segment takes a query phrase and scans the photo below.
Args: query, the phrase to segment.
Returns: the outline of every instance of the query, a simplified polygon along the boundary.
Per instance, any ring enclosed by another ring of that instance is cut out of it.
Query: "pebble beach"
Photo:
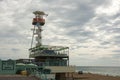
[[[89,73],[77,74],[77,73],[72,76],[74,76],[74,80],[120,80],[120,76],[113,76],[105,75],[95,74]]]

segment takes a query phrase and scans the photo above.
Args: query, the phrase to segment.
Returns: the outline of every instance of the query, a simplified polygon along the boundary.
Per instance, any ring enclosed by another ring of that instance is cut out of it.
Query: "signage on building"
[[[14,70],[14,68],[15,62],[11,60],[6,60],[8,61],[2,61],[2,70]]]

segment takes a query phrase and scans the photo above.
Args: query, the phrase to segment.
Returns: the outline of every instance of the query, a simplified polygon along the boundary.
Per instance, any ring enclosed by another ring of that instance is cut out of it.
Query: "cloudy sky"
[[[32,18],[35,16],[31,13],[34,11],[39,10],[46,12],[48,15],[45,26],[43,28],[44,30],[42,34],[43,36],[43,44],[56,45],[60,45],[69,46],[70,48],[70,64],[72,65],[89,66],[87,65],[94,66],[120,66],[120,0],[0,0],[0,53],[0,59],[8,59],[10,58],[15,59],[24,58],[28,58],[29,53],[28,50],[30,47],[32,32],[30,29],[33,27],[32,22]]]

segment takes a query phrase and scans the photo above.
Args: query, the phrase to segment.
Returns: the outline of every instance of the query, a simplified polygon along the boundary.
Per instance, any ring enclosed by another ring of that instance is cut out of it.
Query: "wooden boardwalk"
[[[0,75],[0,80],[41,80],[37,78],[32,76],[26,77],[28,76],[15,75]]]

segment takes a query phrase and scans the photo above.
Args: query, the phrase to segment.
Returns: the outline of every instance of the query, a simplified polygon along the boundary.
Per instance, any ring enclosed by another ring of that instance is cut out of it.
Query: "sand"
[[[76,73],[74,76],[73,74],[74,80],[120,80],[120,76],[113,76],[105,75],[93,74],[89,73],[79,74]]]

